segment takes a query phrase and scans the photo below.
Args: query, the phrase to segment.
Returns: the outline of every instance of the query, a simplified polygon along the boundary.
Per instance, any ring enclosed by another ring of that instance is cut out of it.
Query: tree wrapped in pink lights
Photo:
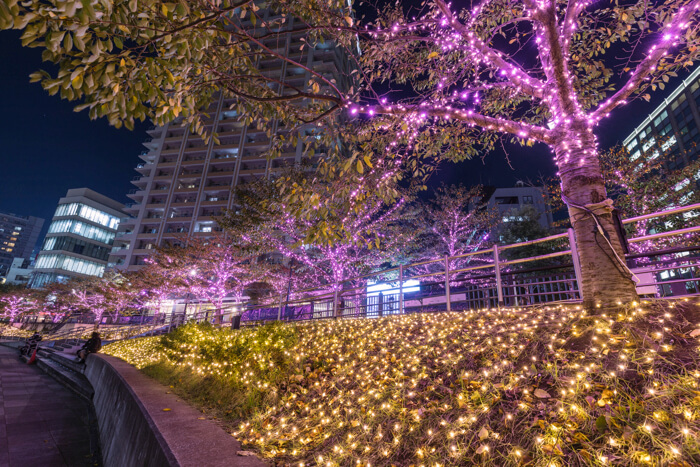
[[[36,303],[27,293],[14,293],[14,294],[10,294],[0,297],[0,302],[3,306],[0,312],[3,316],[9,318],[11,324],[16,318],[35,309]]]
[[[612,222],[613,203],[606,194],[595,130],[613,111],[634,96],[663,85],[681,68],[697,58],[698,1],[677,1],[660,4],[556,1],[484,1],[462,10],[442,0],[432,0],[417,14],[405,15],[400,6],[383,9],[378,20],[366,28],[369,39],[363,55],[365,70],[374,81],[406,83],[415,90],[415,95],[392,102],[382,96],[360,101],[349,113],[374,117],[376,127],[392,128],[397,137],[391,151],[398,157],[416,157],[411,152],[439,141],[453,152],[492,148],[498,135],[506,135],[513,141],[529,145],[542,142],[553,150],[564,198],[575,231],[582,268],[582,288],[585,304],[590,309],[597,303],[609,305],[637,298],[634,283],[624,264],[622,248]],[[625,53],[621,64],[612,56],[611,43],[630,44],[637,52]],[[616,87],[611,81],[619,64],[622,83]]]
[[[434,190],[431,198],[426,201],[417,203],[418,212],[415,217],[415,226],[418,234],[412,245],[406,245],[403,249],[411,251],[410,262],[420,262],[424,264],[406,270],[408,275],[419,275],[430,274],[425,280],[442,284],[440,276],[444,271],[445,262],[436,260],[468,254],[487,247],[492,243],[491,232],[499,220],[497,211],[488,209],[488,199],[482,185],[469,188],[462,185],[443,185]],[[454,271],[475,264],[493,261],[491,255],[472,255],[449,259],[449,268]],[[450,274],[451,284],[456,286],[455,278],[463,279],[465,274]]]
[[[256,257],[241,249],[229,239],[221,237],[207,238],[189,237],[185,246],[175,246],[159,249],[149,258],[145,273],[152,278],[161,276],[166,286],[150,293],[161,293],[172,298],[179,298],[191,293],[201,302],[211,304],[218,319],[224,314],[224,304],[233,301],[234,304],[240,303],[248,285],[260,280],[260,275],[256,274]]]
[[[346,201],[342,198],[332,201],[339,184],[348,184],[342,181],[331,184],[312,177],[297,168],[280,175],[292,184],[303,185],[307,193],[313,192],[318,205],[324,205],[327,212],[323,214],[311,212],[306,215],[298,215],[305,208],[287,198],[284,192],[280,192],[274,180],[261,180],[237,192],[239,207],[228,213],[222,225],[258,254],[269,255],[280,255],[287,259],[289,268],[293,269],[289,277],[305,288],[318,287],[331,291],[340,290],[347,279],[363,275],[380,267],[401,262],[417,234],[415,214],[408,209],[404,198],[388,205],[378,196],[366,197],[350,211],[341,208]],[[286,282],[282,274],[273,274],[282,285]]]
[[[487,246],[490,241],[490,232],[499,220],[496,212],[488,209],[483,186],[477,186],[468,188],[461,185],[442,185],[435,190],[432,199],[422,204],[422,209],[418,216],[421,223],[421,231],[427,238],[425,239],[426,247],[422,248],[427,258],[437,258],[447,256],[456,256],[476,251]]]

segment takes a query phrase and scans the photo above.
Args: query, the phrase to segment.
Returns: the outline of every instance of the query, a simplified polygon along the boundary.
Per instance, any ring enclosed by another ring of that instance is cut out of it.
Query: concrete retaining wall
[[[89,363],[86,368],[85,374],[95,390],[93,402],[97,414],[102,454],[105,467],[136,466],[162,466],[177,465],[174,456],[158,431],[154,422],[136,395],[120,374],[103,358],[90,355],[88,359]]]
[[[200,466],[215,467],[222,466],[260,467],[268,465],[256,457],[238,455],[242,447],[233,437],[211,421],[205,419],[200,412],[180,400],[164,386],[147,377],[122,360],[101,354],[90,354],[87,359],[85,374],[95,390],[93,401],[98,421],[103,460],[105,467],[142,466]]]

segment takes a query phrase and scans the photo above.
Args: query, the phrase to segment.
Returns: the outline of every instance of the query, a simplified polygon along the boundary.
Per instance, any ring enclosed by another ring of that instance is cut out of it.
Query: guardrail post
[[[279,305],[278,310],[277,321],[280,321],[281,319],[282,310],[284,298],[284,294],[281,294],[280,297]]]
[[[173,300],[173,305],[172,307],[170,320],[168,328],[168,333],[170,333],[172,328],[175,315],[176,308],[177,304],[177,300]]]
[[[494,268],[496,280],[496,283],[498,302],[499,307],[504,305],[504,300],[503,295],[501,274],[500,269],[500,265],[498,245],[493,245]]]
[[[575,233],[573,229],[569,227],[568,234],[570,245],[572,260],[574,266],[575,278],[577,283],[579,298],[582,297],[582,281],[580,261],[577,245],[575,237]]]
[[[451,313],[451,298],[450,294],[449,271],[449,256],[445,256],[445,278],[446,300],[446,310]]]
[[[403,303],[404,303],[403,294],[403,265],[399,265],[399,291],[398,304],[399,306],[398,313],[402,314],[404,312],[404,308]]]
[[[333,315],[334,317],[338,317],[338,286],[336,283],[334,287],[333,306]]]

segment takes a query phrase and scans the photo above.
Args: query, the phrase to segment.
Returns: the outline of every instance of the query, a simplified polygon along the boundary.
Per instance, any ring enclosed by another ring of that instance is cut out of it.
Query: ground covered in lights
[[[103,351],[122,358],[151,375],[225,425],[244,447],[279,465],[393,465],[397,466],[492,465],[574,466],[579,465],[700,465],[700,316],[698,303],[680,302],[630,304],[624,311],[589,317],[573,306],[407,315],[375,319],[331,320],[299,324],[277,324],[238,331],[186,324],[169,335],[114,343]]]

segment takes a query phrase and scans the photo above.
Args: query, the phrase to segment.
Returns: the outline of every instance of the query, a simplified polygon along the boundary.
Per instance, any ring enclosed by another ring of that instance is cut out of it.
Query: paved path
[[[89,403],[79,397],[33,365],[29,366],[19,360],[15,350],[0,345],[0,467],[17,467],[90,466],[99,464],[99,457],[93,458],[91,451],[90,423],[92,418]]]

